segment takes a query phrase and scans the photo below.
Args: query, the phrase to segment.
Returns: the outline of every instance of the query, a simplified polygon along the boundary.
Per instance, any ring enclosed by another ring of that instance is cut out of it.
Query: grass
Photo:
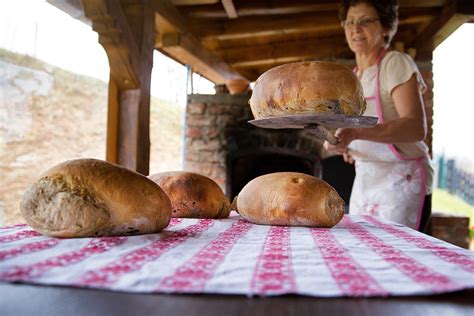
[[[438,211],[441,212],[456,215],[461,215],[466,216],[470,218],[470,232],[471,238],[474,238],[474,206],[470,205],[463,200],[459,197],[451,194],[444,190],[436,188],[433,193],[432,208],[434,212]]]
[[[4,61],[21,66],[27,67],[32,69],[41,70],[45,70],[47,65],[43,62],[31,56],[14,53],[2,48],[0,48],[0,60]]]
[[[29,183],[33,182],[42,169],[65,160],[84,157],[104,158],[106,140],[107,82],[81,75],[61,69],[29,56],[14,53],[0,48],[0,61],[24,67],[21,72],[8,74],[8,79],[0,89],[0,117],[3,109],[2,100],[13,105],[25,103],[26,113],[16,110],[8,114],[7,132],[9,127],[24,124],[23,117],[31,117],[32,122],[25,126],[23,134],[5,144],[5,150],[0,149],[0,226],[24,222],[18,208],[18,202]],[[157,172],[172,170],[179,170],[182,157],[183,137],[184,107],[174,103],[151,97],[150,112],[150,171]],[[31,69],[44,71],[55,80],[47,95],[40,95],[33,91],[19,99],[15,99],[18,94],[13,93],[11,98],[7,100],[2,99],[2,92],[24,82],[16,79],[38,80],[36,71],[27,71]],[[2,133],[3,123],[0,118],[0,136]],[[31,160],[21,161],[22,157],[26,157]]]

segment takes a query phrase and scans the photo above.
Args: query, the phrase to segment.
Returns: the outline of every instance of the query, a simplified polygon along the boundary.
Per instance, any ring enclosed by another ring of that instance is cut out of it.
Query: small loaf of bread
[[[166,227],[171,219],[171,202],[162,189],[155,183],[144,176],[123,167],[99,160],[91,159],[78,159],[64,162],[49,169],[26,191],[20,204],[20,210],[27,223],[34,229],[43,234],[56,237],[88,237],[156,233]]]
[[[337,224],[342,218],[344,214],[344,201],[332,187],[324,181],[313,176],[294,172],[280,172],[259,176],[248,183],[237,196],[236,203],[236,208],[239,214],[249,221],[257,224],[276,225],[309,226],[330,228]]]
[[[158,173],[148,177],[158,184],[170,198],[172,205],[172,217],[197,218],[228,218],[230,211],[230,203],[217,183],[205,176],[196,173],[181,171],[173,171],[169,172]]]
[[[333,114],[362,115],[366,108],[366,103],[363,93],[362,85],[355,74],[347,67],[333,62],[317,61],[303,62],[290,63],[275,67],[267,71],[257,79],[249,102],[254,118],[258,119],[298,114]]]

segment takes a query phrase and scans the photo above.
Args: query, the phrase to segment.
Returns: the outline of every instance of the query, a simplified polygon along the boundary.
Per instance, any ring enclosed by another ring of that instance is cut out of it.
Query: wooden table
[[[395,316],[416,315],[422,316],[467,315],[474,315],[474,290],[465,291],[442,295],[382,298],[319,298],[300,296],[281,296],[269,298],[248,298],[243,296],[229,295],[190,295],[132,294],[99,290],[17,284],[0,283],[0,312],[1,316],[18,315],[65,315],[69,316],[76,315],[164,315],[168,316],[175,315],[288,315],[371,315]]]

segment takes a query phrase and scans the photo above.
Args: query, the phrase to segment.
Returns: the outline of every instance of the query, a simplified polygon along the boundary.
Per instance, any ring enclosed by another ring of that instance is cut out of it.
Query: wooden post
[[[110,162],[118,164],[118,142],[119,116],[118,87],[116,82],[112,76],[109,77],[108,96],[108,102],[107,125],[106,154],[106,160]]]
[[[151,72],[153,64],[153,54],[156,38],[154,20],[154,12],[150,8],[149,1],[144,1],[140,4],[129,4],[125,1],[107,0],[81,0],[85,14],[92,22],[93,29],[99,34],[99,42],[104,48],[109,59],[110,71],[108,106],[107,141],[106,160],[118,164],[146,175],[149,173],[150,142],[149,131],[150,94]]]
[[[137,157],[137,166],[136,170],[141,173],[147,175],[149,172],[150,148],[150,96],[151,78],[153,63],[153,56],[156,37],[154,13],[149,7],[145,6],[144,10],[142,39],[141,44],[141,54],[140,58],[141,62],[140,76],[141,88],[141,94],[139,110],[138,131],[138,144],[137,148],[139,151]]]
[[[141,43],[139,61],[140,59],[140,65],[138,77],[140,84],[139,89],[122,89],[118,95],[118,100],[120,109],[117,147],[118,155],[118,163],[128,168],[148,176],[149,170],[150,144],[149,125],[150,127],[150,95],[151,75],[153,63],[153,54],[155,42],[154,15],[152,11],[145,9],[143,17],[143,28],[140,33],[143,38],[137,39],[137,43]],[[109,102],[109,110],[113,110],[113,104]]]

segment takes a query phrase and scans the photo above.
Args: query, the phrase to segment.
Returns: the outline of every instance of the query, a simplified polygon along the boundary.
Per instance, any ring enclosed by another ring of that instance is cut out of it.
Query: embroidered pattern
[[[387,262],[391,264],[400,271],[417,283],[429,288],[433,289],[433,291],[442,291],[451,288],[456,288],[456,284],[447,277],[434,271],[425,265],[408,256],[403,252],[397,249],[393,246],[382,241],[383,240],[371,233],[359,224],[352,221],[347,216],[343,218],[344,224],[350,232],[379,255]]]
[[[37,237],[42,236],[41,234],[33,230],[26,230],[20,231],[18,232],[10,235],[0,236],[0,243],[6,243],[24,239],[33,237]]]
[[[343,221],[331,229],[254,225],[235,215],[225,219],[171,219],[170,227],[156,234],[121,237],[106,237],[71,239],[40,237],[17,239],[29,228],[0,229],[0,238],[11,241],[0,243],[0,281],[21,281],[38,284],[100,288],[116,291],[150,293],[161,292],[234,294],[245,295],[268,295],[295,294],[330,297],[352,296],[363,297],[394,295],[425,295],[474,288],[474,253],[431,238],[401,225],[378,218],[351,215],[345,215]]]
[[[203,288],[208,280],[210,279],[219,265],[223,262],[225,258],[237,241],[247,233],[253,225],[245,220],[240,220],[235,223],[227,230],[221,233],[212,241],[184,264],[176,269],[173,275],[164,278],[158,285],[158,289],[166,291],[176,292],[197,292]]]
[[[347,249],[342,246],[331,232],[331,229],[320,229],[312,228],[311,232],[317,248],[321,253],[326,265],[335,281],[343,294],[357,297],[362,296],[372,296],[374,295],[387,296],[389,293],[383,289],[381,285],[359,264],[352,258]]]
[[[251,282],[251,292],[258,294],[278,294],[291,293],[296,291],[296,285],[293,274],[291,261],[290,236],[290,227],[278,226],[271,226],[262,249],[260,257],[258,259]]]
[[[111,248],[123,244],[127,239],[127,237],[98,237],[100,238],[93,239],[84,247],[76,251],[71,252],[41,261],[32,265],[26,266],[14,266],[8,270],[0,272],[0,279],[11,281],[14,280],[29,280],[40,277],[42,274],[55,268],[62,267],[75,264],[95,254],[106,252]]]
[[[414,244],[418,247],[422,249],[430,250],[434,254],[440,258],[450,263],[454,264],[467,271],[474,273],[474,260],[452,249],[438,245],[427,239],[420,236],[413,235],[399,228],[386,224],[375,218],[370,216],[364,216],[364,218],[370,223],[379,228],[381,228],[393,235],[397,237],[402,238],[407,241]]]
[[[58,238],[53,239],[48,239],[44,240],[23,245],[16,248],[8,249],[9,250],[0,251],[0,260],[10,259],[16,256],[28,254],[47,249],[56,246],[62,240]]]
[[[172,232],[147,246],[143,247],[131,252],[107,265],[101,268],[88,271],[84,274],[74,283],[75,285],[96,286],[102,286],[116,282],[121,276],[138,270],[147,263],[158,259],[164,253],[191,238],[195,238],[200,234],[212,226],[214,222],[210,219],[202,219],[197,223],[177,231]]]

